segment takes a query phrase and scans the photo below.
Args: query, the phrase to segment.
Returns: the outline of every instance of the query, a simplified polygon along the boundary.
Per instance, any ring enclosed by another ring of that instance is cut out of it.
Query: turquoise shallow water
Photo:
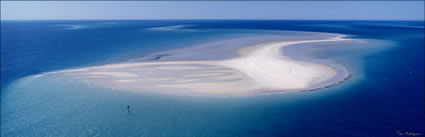
[[[229,97],[185,96],[177,96],[143,93],[136,93],[107,89],[85,84],[85,83],[62,77],[43,77],[37,78],[27,77],[8,87],[14,90],[4,100],[15,99],[1,105],[7,106],[15,106],[4,109],[2,113],[10,114],[2,117],[2,122],[8,124],[1,129],[10,132],[4,135],[37,136],[156,136],[221,136],[225,135],[232,136],[240,135],[245,136],[272,136],[283,131],[290,136],[299,134],[291,130],[305,127],[300,122],[307,120],[315,120],[314,116],[299,117],[297,113],[315,110],[321,110],[317,108],[304,108],[315,103],[314,101],[327,95],[332,95],[330,91],[324,93],[314,92],[277,94],[278,95],[265,95]],[[278,119],[287,126],[285,130],[275,127],[275,119]],[[127,104],[131,106],[131,111],[128,116],[126,109]],[[337,129],[326,129],[331,131]]]
[[[424,133],[424,89],[423,84],[424,56],[424,37],[423,22],[370,22],[282,21],[62,21],[2,22],[1,57],[2,61],[1,118],[1,136],[186,136],[338,136],[396,136],[395,131]],[[367,43],[345,44],[331,44],[324,43],[304,49],[293,49],[303,51],[309,55],[300,59],[318,58],[322,61],[331,61],[345,66],[354,75],[348,81],[330,88],[307,92],[254,96],[220,97],[196,96],[178,96],[147,93],[136,93],[105,88],[68,78],[53,75],[34,78],[35,74],[63,69],[96,65],[142,57],[157,52],[228,38],[273,33],[265,30],[286,30],[315,31],[347,34],[354,38],[363,39],[371,39]],[[179,25],[192,25],[169,31],[153,31],[148,28]],[[80,29],[71,30],[62,24],[78,24],[84,26]],[[420,26],[416,29],[409,27],[400,27],[399,25]],[[126,106],[131,105],[131,113],[127,114]]]

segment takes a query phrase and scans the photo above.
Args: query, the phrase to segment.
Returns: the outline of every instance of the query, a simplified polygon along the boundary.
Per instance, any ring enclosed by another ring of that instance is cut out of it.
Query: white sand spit
[[[76,78],[88,80],[95,82],[117,89],[139,92],[152,91],[172,93],[204,94],[213,95],[229,95],[252,94],[268,92],[298,91],[329,86],[324,83],[336,77],[339,72],[334,68],[327,65],[313,63],[294,60],[282,54],[281,49],[286,46],[297,44],[320,42],[343,41],[342,34],[332,38],[317,40],[281,41],[260,44],[238,50],[241,56],[236,58],[226,60],[206,61],[172,61],[150,62],[125,63],[97,66],[83,69],[62,71],[63,74],[70,75]],[[104,76],[98,78],[92,76]],[[333,84],[339,82],[330,82]],[[344,80],[342,78],[337,80]]]

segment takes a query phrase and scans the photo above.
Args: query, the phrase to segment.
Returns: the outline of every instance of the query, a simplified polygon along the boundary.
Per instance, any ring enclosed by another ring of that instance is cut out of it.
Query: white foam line
[[[165,31],[169,31],[179,29],[184,27],[187,25],[174,25],[176,26],[172,26],[160,27],[150,28],[150,30],[156,30]]]

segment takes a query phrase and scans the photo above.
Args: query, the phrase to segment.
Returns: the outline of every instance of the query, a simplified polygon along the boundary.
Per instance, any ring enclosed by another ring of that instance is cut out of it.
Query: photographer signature
[[[412,132],[407,132],[409,131],[402,132],[399,130],[397,130],[396,133],[397,135],[402,136],[418,136],[423,134]]]

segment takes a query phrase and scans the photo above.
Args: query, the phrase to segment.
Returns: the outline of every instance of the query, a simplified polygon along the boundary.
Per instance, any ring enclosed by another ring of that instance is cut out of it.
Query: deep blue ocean
[[[137,136],[155,137],[159,136],[206,137],[237,136],[268,137],[283,136],[294,137],[378,137],[401,136],[397,133],[412,133],[425,134],[424,79],[424,26],[424,21],[289,21],[267,20],[112,20],[80,21],[7,21],[1,20],[1,136]],[[146,56],[153,53],[186,47],[203,43],[228,38],[246,36],[283,30],[290,31],[323,32],[345,34],[354,39],[367,39],[372,42],[361,45],[319,45],[311,51],[310,55],[319,58],[332,60],[347,67],[352,74],[351,79],[330,88],[306,92],[269,95],[229,97],[194,97],[125,92],[88,85],[62,77],[43,77],[33,81],[31,76],[50,71],[98,65],[117,62],[133,58]],[[128,116],[126,109],[127,105],[132,106],[132,112]]]

